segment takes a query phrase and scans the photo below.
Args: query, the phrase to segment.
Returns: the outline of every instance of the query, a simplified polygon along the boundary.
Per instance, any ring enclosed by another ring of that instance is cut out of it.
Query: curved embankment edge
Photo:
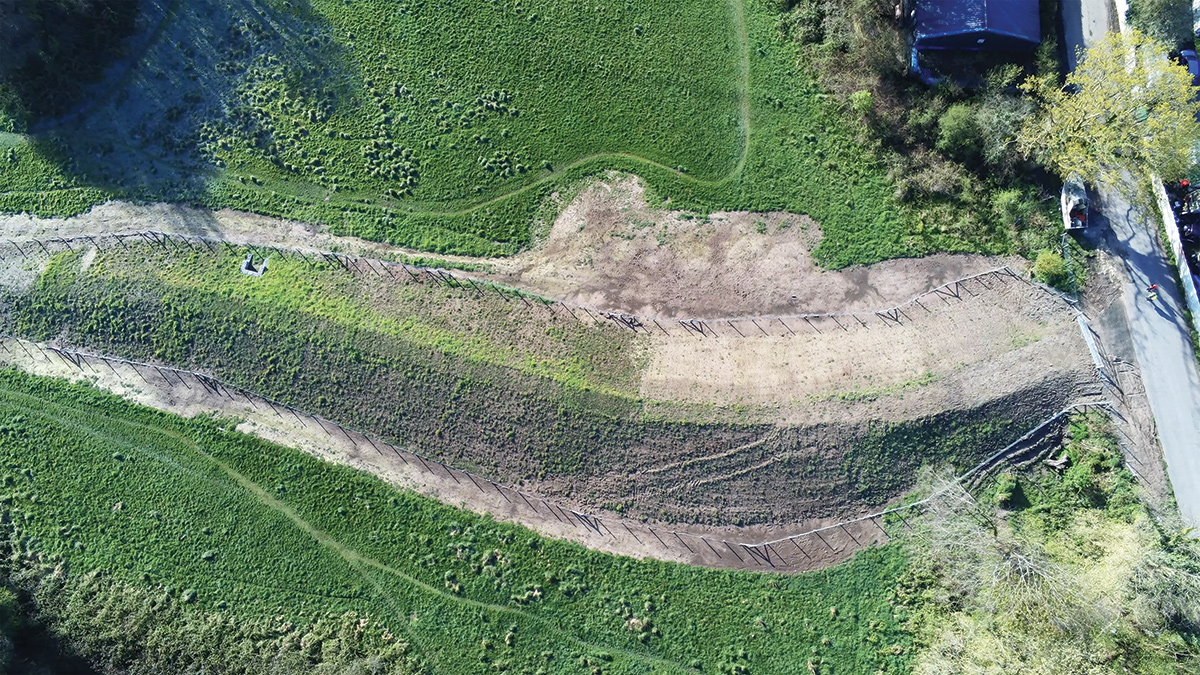
[[[820,520],[775,527],[719,528],[651,524],[605,515],[582,513],[524,491],[433,460],[382,439],[194,371],[44,345],[11,336],[0,336],[1,360],[33,374],[81,379],[164,411],[181,414],[213,413],[246,419],[240,430],[375,474],[388,481],[451,504],[519,524],[546,536],[569,540],[595,550],[717,568],[782,572],[795,572],[824,568],[848,558],[859,549],[888,541],[884,520],[893,515],[907,528],[906,514],[918,515],[926,505],[975,476],[1023,453],[1029,444],[1076,411],[1100,410],[1113,415],[1114,409],[1107,401],[1096,400],[1068,405],[945,486],[922,499],[885,508],[847,520]],[[149,397],[145,387],[155,388]]]

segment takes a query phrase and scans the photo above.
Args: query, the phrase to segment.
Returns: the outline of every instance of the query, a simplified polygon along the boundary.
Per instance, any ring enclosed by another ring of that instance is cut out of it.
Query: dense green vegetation
[[[1190,46],[1194,41],[1192,4],[1186,0],[1131,0],[1128,4],[1127,18],[1130,24],[1154,39],[1165,44],[1171,48],[1178,49]]]
[[[927,85],[911,69],[908,38],[894,17],[895,3],[890,0],[776,0],[784,11],[779,25],[785,36],[800,46],[803,61],[819,83],[846,106],[848,116],[861,125],[862,145],[873,148],[908,228],[917,233],[949,233],[979,243],[984,250],[1009,250],[1032,258],[1040,248],[1058,248],[1057,205],[1050,197],[1057,194],[1058,182],[1017,148],[1013,140],[1023,121],[1035,111],[1035,103],[1016,88],[1030,74],[1056,81],[1063,76],[1057,34],[1058,0],[1041,1],[1042,43],[1033,53],[923,52],[919,60]]]
[[[133,245],[98,254],[83,271],[80,252],[60,255],[30,288],[12,289],[3,299],[5,329],[34,339],[57,339],[102,353],[162,361],[214,373],[225,380],[348,425],[383,435],[417,451],[506,482],[534,481],[559,494],[644,517],[718,523],[800,519],[887,501],[906,489],[923,461],[952,462],[965,469],[1041,421],[1048,406],[1059,407],[1064,401],[1019,394],[975,411],[949,411],[923,420],[814,426],[772,433],[774,426],[718,411],[646,404],[637,396],[638,366],[631,334],[587,328],[492,294],[477,299],[470,291],[357,278],[332,265],[313,267],[298,259],[272,260],[272,274],[257,279],[236,273],[243,252],[223,248],[219,254]],[[669,472],[644,473],[648,469],[761,441],[717,466],[683,464]],[[707,489],[668,494],[672,486],[689,479],[710,478]],[[1069,389],[1044,388],[1050,398]]]
[[[1061,473],[1045,467],[1025,475],[1003,474],[984,499],[991,499],[997,506],[1013,510],[1010,520],[1018,530],[1047,534],[1058,532],[1070,525],[1079,510],[1096,510],[1108,518],[1120,522],[1129,522],[1137,515],[1141,507],[1134,477],[1126,467],[1110,421],[1100,413],[1072,417],[1064,447],[1055,456],[1069,460]]]
[[[1062,447],[1054,454],[1066,464],[1059,470],[1041,464],[998,476],[973,500],[963,494],[932,505],[930,512],[914,523],[919,536],[904,540],[912,561],[900,598],[915,610],[909,626],[917,633],[920,655],[913,671],[922,675],[991,671],[1065,675],[1137,673],[1193,674],[1200,663],[1200,547],[1165,510],[1152,513],[1138,500],[1136,480],[1125,467],[1111,422],[1104,414],[1073,415]]]
[[[942,250],[1004,252],[1027,247],[1022,232],[1034,229],[1028,191],[996,192],[990,183],[974,185],[953,171],[941,182],[974,195],[968,207],[930,197],[910,203],[896,187],[909,178],[878,160],[877,141],[860,122],[869,100],[847,107],[827,95],[803,46],[788,37],[775,0],[566,3],[548,0],[483,3],[466,12],[455,3],[409,2],[397,7],[381,1],[346,4],[329,0],[263,0],[231,6],[209,0],[164,9],[148,1],[145,12],[166,11],[153,41],[130,73],[106,88],[87,114],[56,123],[31,136],[0,139],[0,209],[69,214],[114,195],[228,206],[329,224],[334,230],[444,252],[490,255],[511,253],[530,243],[530,222],[552,192],[608,168],[632,172],[647,180],[654,198],[688,210],[785,210],[812,215],[823,227],[817,260],[833,267]],[[931,108],[934,122],[945,106]]]
[[[798,576],[773,576],[705,570],[594,553],[396,490],[375,478],[233,432],[229,423],[208,419],[188,420],[138,407],[90,388],[8,372],[0,373],[0,506],[9,535],[1,568],[5,578],[35,600],[39,618],[51,624],[77,652],[113,671],[151,672],[166,664],[186,663],[231,672],[261,672],[270,661],[310,668],[319,662],[375,664],[376,672],[648,673],[691,672],[782,673],[810,664],[811,672],[901,672],[909,660],[908,640],[889,601],[904,559],[895,548],[870,549],[837,570]]]

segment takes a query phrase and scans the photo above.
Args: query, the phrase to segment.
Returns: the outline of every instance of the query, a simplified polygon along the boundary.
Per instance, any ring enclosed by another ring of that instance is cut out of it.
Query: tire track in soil
[[[703,457],[693,458],[677,462],[668,463],[661,466],[644,470],[642,473],[652,475],[674,470],[688,468],[702,463],[715,461],[728,458],[742,452],[758,447],[771,440],[778,437],[778,430],[772,430],[758,440],[736,447],[724,452]]]
[[[769,567],[747,556],[729,553],[729,547],[739,548],[742,542],[784,537],[837,522],[839,518],[811,518],[784,525],[742,526],[714,526],[650,523],[604,515],[603,524],[591,517],[531,496],[527,502],[513,492],[503,493],[498,485],[474,481],[438,466],[425,472],[415,457],[411,462],[393,454],[377,454],[363,441],[311,426],[320,423],[272,413],[261,401],[256,405],[210,392],[195,384],[191,388],[156,376],[144,381],[137,371],[113,361],[111,370],[96,363],[92,372],[50,358],[45,351],[27,355],[15,348],[0,353],[0,363],[37,375],[86,382],[146,406],[187,417],[208,414],[243,420],[237,430],[372,474],[389,483],[480,514],[527,527],[547,537],[574,542],[593,550],[638,558],[649,558],[704,567],[760,571],[797,572],[822,569],[848,559],[860,546],[887,541],[871,524],[852,526],[854,536],[826,535],[832,545],[825,544]]]

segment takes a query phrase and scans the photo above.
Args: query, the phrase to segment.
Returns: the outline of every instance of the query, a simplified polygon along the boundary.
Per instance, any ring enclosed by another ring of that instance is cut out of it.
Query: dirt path
[[[650,558],[709,567],[784,572],[799,572],[827,567],[847,559],[859,548],[887,540],[883,532],[870,521],[810,537],[778,553],[769,563],[752,556],[739,543],[777,539],[838,522],[832,519],[814,519],[785,526],[723,527],[647,524],[606,514],[597,530],[584,523],[597,521],[557,505],[436,465],[430,465],[407,453],[380,453],[361,437],[345,435],[311,417],[275,413],[263,402],[212,392],[193,379],[175,377],[171,372],[94,359],[77,366],[41,346],[5,339],[0,354],[0,363],[39,375],[87,382],[140,404],[187,417],[214,414],[242,420],[237,429],[278,444],[296,448],[326,460],[369,472],[392,484],[495,519],[520,524],[548,537],[572,541],[594,550],[640,558]]]
[[[432,255],[357,238],[333,235],[314,225],[229,210],[215,211],[171,204],[137,205],[112,201],[71,219],[41,218],[25,215],[0,215],[0,239],[51,238],[146,230],[210,237],[235,243],[341,252],[375,258],[420,257],[482,267],[473,274],[564,301],[603,310],[662,317],[744,316],[874,310],[892,306],[948,281],[1005,265],[1024,269],[1021,259],[970,255],[943,255],[887,261],[872,266],[833,271],[818,268],[809,252],[821,241],[819,227],[807,217],[780,213],[727,212],[701,218],[685,212],[651,208],[645,199],[644,188],[635,177],[615,173],[584,188],[562,211],[537,246],[510,258],[490,259]]]

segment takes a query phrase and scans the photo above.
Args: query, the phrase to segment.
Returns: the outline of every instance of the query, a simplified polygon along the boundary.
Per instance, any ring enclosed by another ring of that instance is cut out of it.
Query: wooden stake
[[[690,552],[695,553],[686,543],[682,538],[678,532],[672,531],[672,532],[684,547]]]
[[[816,535],[818,539],[819,539],[832,551],[836,550],[820,535],[819,531],[814,531],[812,534]]]
[[[652,528],[648,527],[647,528],[651,533],[659,542],[661,544],[665,547],[670,548],[657,534]]]
[[[798,543],[795,537],[788,539],[793,543],[797,550],[801,552],[806,558],[811,560],[811,558],[803,549]]]
[[[732,552],[739,561],[739,562],[743,562],[741,558],[733,548],[728,542],[723,540],[724,545],[728,548],[730,552]]]

